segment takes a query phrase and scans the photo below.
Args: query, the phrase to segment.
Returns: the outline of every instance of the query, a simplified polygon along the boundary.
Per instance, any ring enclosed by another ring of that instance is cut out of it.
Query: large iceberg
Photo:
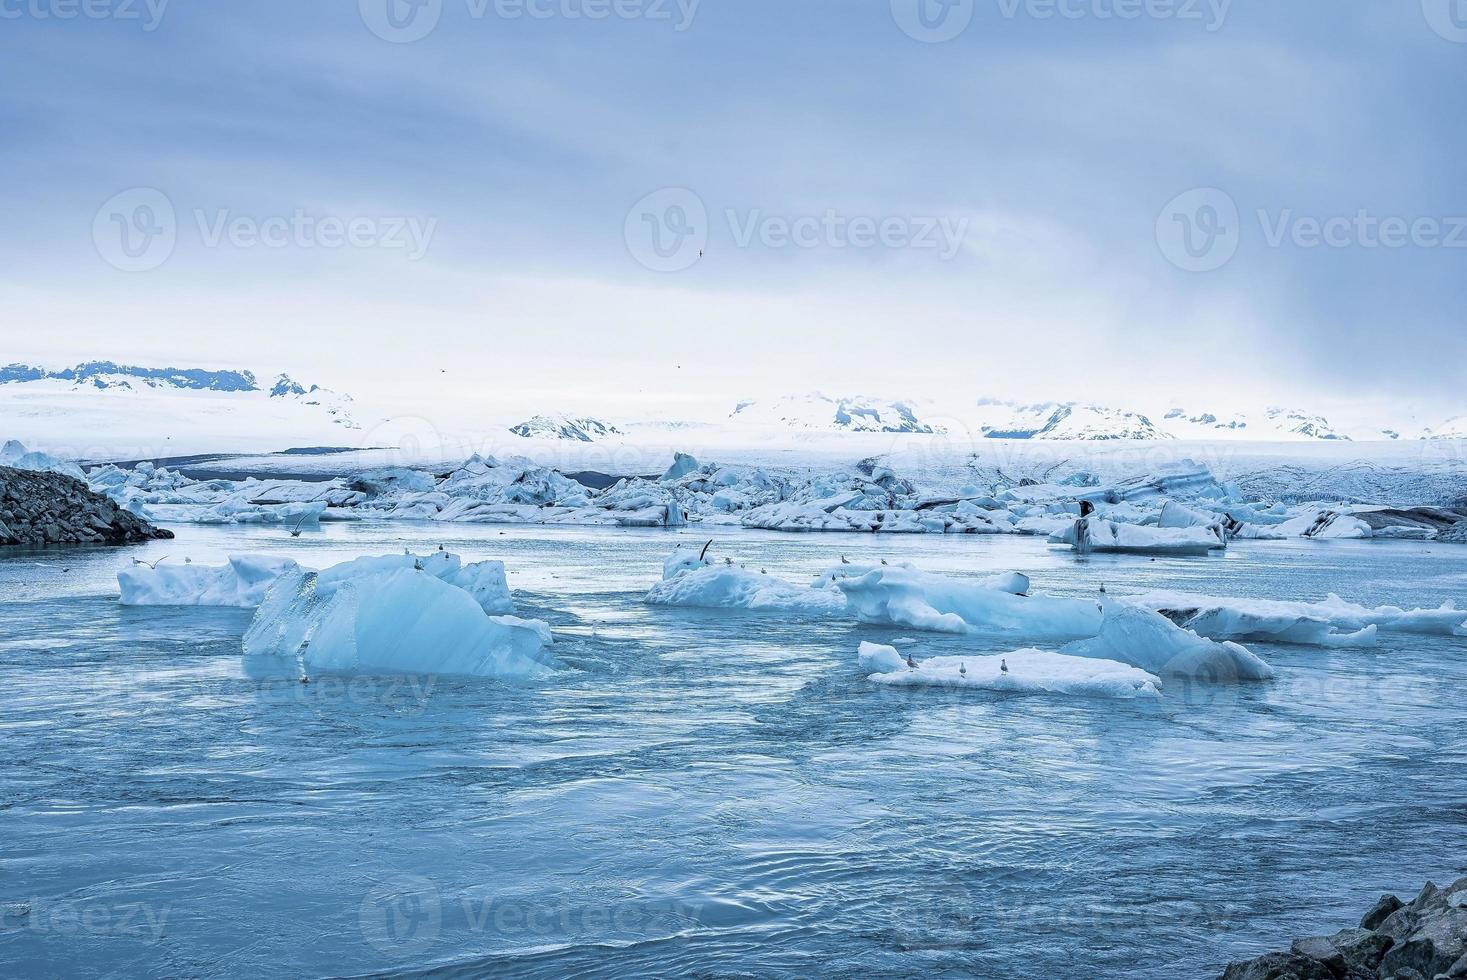
[[[1221,682],[1264,680],[1274,677],[1272,667],[1237,643],[1213,641],[1178,626],[1157,612],[1126,602],[1105,603],[1103,621],[1097,635],[1067,644],[1060,651],[1070,655],[1123,662],[1160,676],[1179,675],[1198,680]]]
[[[552,673],[558,665],[549,650],[552,640],[548,626],[540,621],[488,615],[474,596],[421,568],[370,569],[344,577],[298,571],[282,577],[269,591],[244,638],[245,665],[252,674],[312,676],[316,674],[422,674],[531,679]]]
[[[84,472],[76,463],[61,459],[41,451],[29,451],[26,446],[17,440],[9,440],[0,447],[0,466],[29,471],[46,472],[53,472],[86,482],[87,478]]]
[[[863,623],[954,633],[977,633],[1033,639],[1069,639],[1096,635],[1102,626],[1101,607],[1093,601],[1030,594],[1028,577],[1013,572],[982,579],[964,579],[928,573],[904,566],[849,565],[829,570],[818,583],[842,591],[852,612]]]
[[[117,573],[121,604],[132,606],[211,606],[252,608],[260,605],[269,587],[284,574],[300,568],[294,560],[277,556],[241,555],[229,557],[225,566],[207,566],[188,563],[167,563],[165,559],[154,564],[138,563]]]
[[[1329,646],[1357,646],[1374,644],[1377,630],[1396,632],[1467,636],[1467,611],[1456,609],[1451,601],[1436,609],[1404,609],[1393,606],[1367,607],[1345,601],[1335,594],[1320,602],[1228,598],[1158,590],[1131,600],[1158,612],[1182,626],[1213,639],[1255,638]]]
[[[911,667],[894,647],[862,642],[858,657],[863,670],[871,671],[869,681],[883,685],[981,689],[1002,692],[1048,693],[1121,698],[1159,697],[1161,681],[1150,673],[1122,663],[1030,649],[990,656],[952,656],[929,658]]]

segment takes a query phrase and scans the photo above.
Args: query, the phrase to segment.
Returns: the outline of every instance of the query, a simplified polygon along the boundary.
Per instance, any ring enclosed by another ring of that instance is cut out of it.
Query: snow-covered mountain
[[[1021,405],[991,400],[978,402],[974,428],[987,438],[1000,439],[1078,440],[1089,441],[1114,440],[1155,440],[1171,437],[1158,430],[1148,417],[1137,413],[1092,404],[1070,403],[1048,403]]]
[[[1278,441],[1309,440],[1350,440],[1350,436],[1343,433],[1323,416],[1304,411],[1272,407],[1258,413],[1220,413],[1173,408],[1162,417],[1159,423],[1161,430],[1177,439],[1244,439]],[[1396,438],[1383,431],[1378,435],[1370,434],[1375,438]]]
[[[1437,426],[1431,428],[1426,431],[1424,438],[1437,439],[1467,439],[1467,415],[1461,415],[1447,420]]]
[[[530,419],[510,427],[510,432],[523,438],[542,438],[583,442],[592,442],[606,437],[623,435],[622,431],[614,426],[597,419],[588,417],[573,418],[562,415],[537,415]]]
[[[123,365],[108,361],[94,361],[56,370],[24,363],[0,367],[0,414],[6,435],[79,458],[110,457],[159,457],[211,452],[335,445],[359,441],[361,426],[353,416],[350,397],[315,385],[306,386],[281,373],[269,387],[263,386],[251,370],[211,370]]]
[[[942,426],[922,421],[913,402],[859,396],[833,397],[818,393],[782,397],[765,401],[746,401],[739,404],[729,418],[736,423],[782,428],[831,431],[932,434],[944,431]]]

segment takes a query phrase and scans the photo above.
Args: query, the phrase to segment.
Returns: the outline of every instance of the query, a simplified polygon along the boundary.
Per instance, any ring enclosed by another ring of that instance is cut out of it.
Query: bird
[[[444,545],[440,543],[437,550],[440,552],[446,551]]]
[[[884,566],[888,565],[888,561],[885,559],[881,559],[880,563]]]
[[[842,555],[841,560],[842,565],[850,565],[851,563],[846,556]]]
[[[960,675],[965,676],[967,672],[966,669],[965,663],[960,663],[959,671]]]
[[[1001,667],[1000,665],[1001,673],[1005,674],[1005,675],[1009,673],[1009,669],[1005,659],[1001,659]]]
[[[1104,583],[1101,583],[1099,590],[1100,593],[1105,594],[1107,591]]]
[[[414,569],[420,571],[424,570],[423,562],[419,559],[414,561]]]
[[[408,547],[404,547],[404,555],[410,555],[411,553],[409,548]]]
[[[909,653],[906,659],[906,663],[909,669],[917,670],[917,665],[913,658],[911,654]]]
[[[152,570],[156,570],[157,566],[167,559],[168,556],[163,556],[155,561],[151,562],[135,558],[133,560],[135,565],[147,565]]]
[[[305,520],[305,515],[302,515],[290,532],[290,537],[300,537],[302,533],[302,526]]]
[[[725,564],[728,566],[732,566],[733,563],[731,557],[725,557]]]
[[[191,557],[187,557],[183,560],[185,564],[191,564],[192,562]]]

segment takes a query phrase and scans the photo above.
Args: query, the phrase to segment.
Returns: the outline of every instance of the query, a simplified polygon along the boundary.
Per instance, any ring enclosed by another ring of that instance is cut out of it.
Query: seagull
[[[732,566],[733,563],[731,557],[725,557],[725,564],[728,566]]]
[[[291,537],[300,537],[302,533],[302,526],[305,520],[305,515],[302,515],[290,532]]]
[[[906,659],[906,663],[909,669],[913,670],[917,669],[917,665],[913,658],[911,654],[909,653]]]
[[[1005,675],[1009,673],[1009,669],[1006,662],[1006,659],[1001,659],[1001,673]]]
[[[414,565],[414,569],[420,571],[424,570],[423,564],[421,560],[415,560]]]
[[[168,556],[163,556],[155,561],[151,562],[134,558],[133,560],[135,565],[147,565],[152,570],[156,570],[157,566],[167,559]]]
[[[959,674],[965,677],[967,673],[965,663],[960,663]]]
[[[888,561],[885,559],[881,559],[881,564],[884,566],[888,565]]]
[[[850,565],[851,563],[846,556],[842,555],[841,558],[841,563],[844,565]]]
[[[191,557],[187,557],[183,560],[185,564],[191,564]]]
[[[437,550],[441,552],[445,551],[445,547],[440,543]]]
[[[1099,590],[1100,593],[1105,594],[1107,591],[1104,583],[1101,583]]]

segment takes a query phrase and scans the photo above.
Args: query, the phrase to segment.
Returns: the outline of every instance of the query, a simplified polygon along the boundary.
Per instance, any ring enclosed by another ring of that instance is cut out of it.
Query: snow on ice
[[[1158,591],[1134,598],[1135,603],[1158,611],[1179,625],[1213,639],[1262,639],[1280,642],[1328,646],[1370,646],[1375,642],[1377,631],[1467,636],[1467,611],[1457,609],[1450,602],[1435,610],[1418,609],[1408,610],[1392,606],[1370,608],[1348,602],[1331,593],[1326,600],[1318,602],[1226,598],[1177,592]]]

